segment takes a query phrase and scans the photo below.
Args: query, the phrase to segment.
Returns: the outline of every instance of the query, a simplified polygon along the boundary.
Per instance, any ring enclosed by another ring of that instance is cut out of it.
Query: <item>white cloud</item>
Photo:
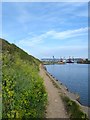
[[[21,40],[20,39],[18,44],[24,46],[30,46],[31,47],[36,46],[43,43],[44,41],[48,39],[48,37],[55,40],[65,40],[69,38],[74,38],[75,40],[75,37],[78,37],[76,36],[81,37],[84,35],[87,35],[88,33],[88,29],[86,26],[85,28],[81,28],[72,30],[68,30],[60,32],[58,32],[54,30],[49,31],[43,34],[35,36],[34,33],[32,37],[31,35]]]
[[[19,41],[19,43],[16,43],[19,45],[32,47],[42,43],[44,38],[45,38],[45,34],[43,34],[39,36],[33,36],[31,39],[29,36]]]
[[[33,47],[33,46],[41,43],[41,41],[40,37],[36,37],[38,38],[33,38],[29,39],[31,38],[26,38],[19,41],[18,45],[22,46],[26,46]]]
[[[49,31],[49,33],[52,37],[53,36],[54,39],[61,39],[59,40],[63,39],[72,38],[77,36],[81,36],[88,33],[88,28],[86,27],[87,28],[82,28],[73,30],[69,30],[61,32],[51,31]]]
[[[64,13],[64,18],[66,18],[65,15],[67,15],[71,17],[84,17],[88,17],[88,3],[86,2],[79,2],[79,4],[77,0],[74,4],[74,2],[66,2],[63,4],[64,3],[58,4],[56,4],[57,8],[60,8],[60,11],[55,11],[51,14],[57,14],[58,12],[58,15],[62,16],[63,19],[63,14],[61,13]],[[54,4],[53,3],[53,5],[54,5]],[[85,8],[85,9],[84,10],[84,8]],[[59,17],[59,19],[60,19],[60,18]],[[76,18],[76,19],[77,19],[78,18]]]

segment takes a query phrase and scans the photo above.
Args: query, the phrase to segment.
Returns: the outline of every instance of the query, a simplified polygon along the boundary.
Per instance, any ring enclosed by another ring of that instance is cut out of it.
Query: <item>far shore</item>
[[[43,65],[44,70],[46,74],[51,80],[53,82],[57,85],[60,90],[61,90],[62,94],[64,94],[72,100],[76,102],[81,108],[83,112],[87,114],[87,116],[89,116],[90,118],[89,114],[90,110],[90,107],[86,106],[81,104],[79,100],[80,98],[80,96],[78,94],[74,93],[73,93],[70,91],[69,90],[64,84],[63,86],[63,83],[58,80],[48,72],[45,66]]]

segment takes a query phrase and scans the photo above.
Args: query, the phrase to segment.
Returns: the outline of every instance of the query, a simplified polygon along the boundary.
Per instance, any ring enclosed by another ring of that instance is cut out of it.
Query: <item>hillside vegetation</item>
[[[2,116],[4,118],[24,118],[22,119],[29,118],[40,118],[44,117],[44,112],[47,101],[47,94],[44,87],[43,80],[39,75],[39,67],[40,61],[32,56],[28,54],[18,47],[16,45],[8,43],[8,42],[2,39],[0,39],[1,42],[0,43],[2,42],[2,58],[3,62],[2,69],[2,99],[3,97]]]

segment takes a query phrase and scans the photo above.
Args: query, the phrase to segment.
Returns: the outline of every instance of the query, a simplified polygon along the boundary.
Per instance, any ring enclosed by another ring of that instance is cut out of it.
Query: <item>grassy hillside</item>
[[[2,40],[2,57],[3,61],[2,70],[2,91],[3,103],[2,112],[3,110],[2,117],[5,118],[40,118],[44,117],[44,110],[46,105],[47,99],[47,94],[44,87],[43,80],[38,74],[39,72],[39,67],[40,61],[32,56],[29,55],[21,49],[15,45],[13,44],[11,44],[6,41],[2,39],[0,39],[1,42]]]

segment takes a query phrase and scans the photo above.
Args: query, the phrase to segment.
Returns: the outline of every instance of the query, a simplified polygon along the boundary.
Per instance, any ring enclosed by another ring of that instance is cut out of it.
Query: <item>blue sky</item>
[[[58,58],[63,57],[64,57],[68,58],[69,56],[78,57],[84,57],[82,58],[88,57],[88,3],[82,2],[25,2],[27,3],[23,2],[22,3],[18,2],[9,2],[5,3],[6,2],[2,3],[2,37],[9,41],[10,43],[14,43],[27,52],[32,55],[36,57],[41,59],[42,58],[52,57],[53,55]]]

